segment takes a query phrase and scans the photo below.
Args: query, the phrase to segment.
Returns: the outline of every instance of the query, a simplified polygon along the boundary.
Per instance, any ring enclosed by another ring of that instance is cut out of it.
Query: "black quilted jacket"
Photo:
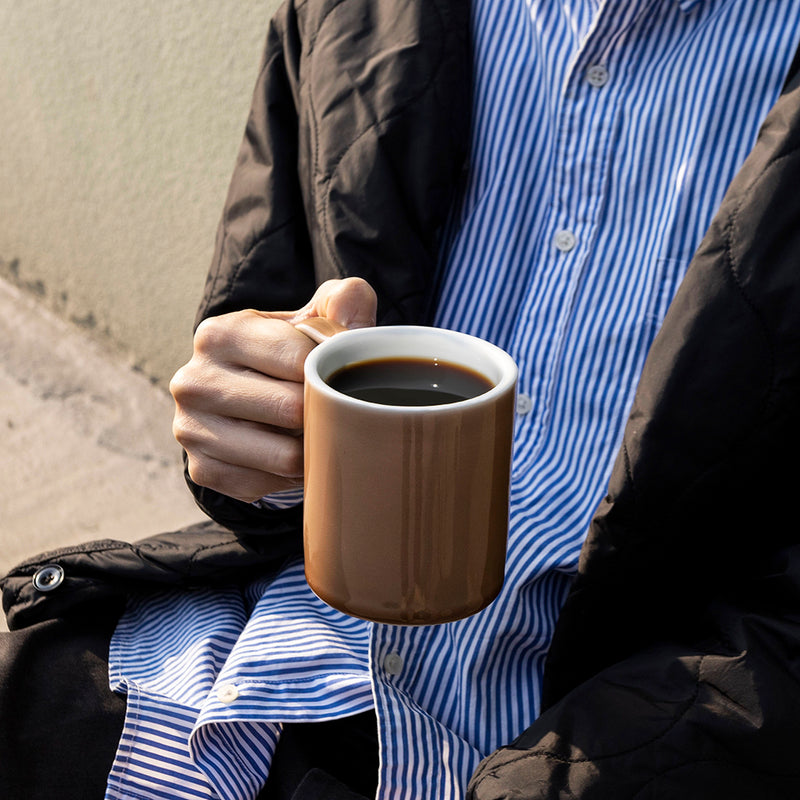
[[[532,728],[481,764],[469,788],[474,800],[505,798],[748,798],[800,798],[800,525],[795,507],[800,473],[800,86],[792,79],[766,122],[757,144],[730,189],[692,264],[648,357],[610,485],[590,528],[573,589],[561,614],[545,675],[545,711]],[[437,236],[463,175],[468,137],[468,3],[455,0],[308,0],[283,5],[271,28],[246,132],[218,233],[216,251],[198,318],[246,307],[271,309],[300,307],[322,279],[361,275],[378,290],[380,322],[427,321],[436,299]],[[132,544],[105,541],[51,553],[20,565],[2,579],[3,601],[15,638],[16,670],[0,670],[0,714],[51,716],[58,688],[38,687],[21,707],[17,693],[25,672],[27,631],[32,642],[60,621],[107,638],[128,593],[166,585],[230,583],[273,568],[300,549],[300,511],[264,512],[192,485],[211,521]],[[33,579],[45,564],[58,564],[65,579],[43,592]],[[20,758],[20,745],[0,739],[0,791],[3,759]]]

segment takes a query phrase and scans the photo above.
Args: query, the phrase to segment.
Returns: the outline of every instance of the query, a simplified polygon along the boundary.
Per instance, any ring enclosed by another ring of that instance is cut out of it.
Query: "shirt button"
[[[533,400],[529,395],[522,393],[517,396],[516,403],[516,410],[517,414],[524,415],[530,413],[533,407]]]
[[[239,694],[237,687],[232,684],[224,684],[217,688],[217,697],[220,702],[226,705],[230,705],[238,698]]]
[[[391,676],[397,675],[403,670],[403,661],[400,655],[395,652],[387,654],[384,659],[383,666],[386,673]]]
[[[597,88],[603,87],[609,81],[609,73],[606,67],[597,64],[589,67],[586,72],[586,79],[589,84]]]
[[[566,230],[561,230],[556,233],[553,241],[557,249],[563,252],[568,252],[576,246],[577,242],[577,238],[573,232]]]

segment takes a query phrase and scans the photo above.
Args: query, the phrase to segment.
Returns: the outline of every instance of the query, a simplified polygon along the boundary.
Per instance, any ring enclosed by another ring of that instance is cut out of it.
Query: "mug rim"
[[[325,395],[347,405],[388,414],[421,414],[434,412],[445,413],[490,403],[503,394],[515,389],[518,375],[518,368],[514,360],[506,351],[494,344],[478,337],[458,331],[431,326],[413,325],[390,325],[353,329],[338,333],[315,347],[306,359],[304,370],[306,384]],[[428,352],[404,353],[399,344],[400,340],[410,341],[411,337],[415,337],[418,344],[421,338],[437,338],[472,348],[471,353],[481,357],[470,360],[442,354],[441,360],[476,370],[493,383],[493,387],[479,395],[450,403],[413,406],[382,404],[352,397],[333,388],[325,381],[327,377],[347,365],[364,361],[411,357],[437,357]],[[320,366],[346,348],[354,347],[362,340],[380,335],[393,344],[397,344],[397,352],[367,353],[360,357],[346,359],[321,373]],[[497,380],[475,364],[475,360],[482,360],[484,365],[488,362],[497,367]]]

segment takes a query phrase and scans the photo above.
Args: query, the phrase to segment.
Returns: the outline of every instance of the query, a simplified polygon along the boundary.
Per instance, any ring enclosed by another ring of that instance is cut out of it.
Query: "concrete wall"
[[[134,4],[113,0],[28,0],[0,3],[0,276],[32,293],[49,308],[114,347],[125,360],[163,386],[190,352],[191,324],[213,248],[215,230],[243,130],[269,20],[279,0],[152,0]]]

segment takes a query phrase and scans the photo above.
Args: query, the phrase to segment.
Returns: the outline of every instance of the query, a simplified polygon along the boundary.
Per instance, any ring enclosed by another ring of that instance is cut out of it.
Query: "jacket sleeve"
[[[300,308],[320,282],[332,278],[358,275],[372,284],[379,296],[379,323],[424,321],[432,309],[440,233],[467,164],[470,106],[469,26],[468,5],[460,0],[419,0],[376,4],[367,0],[309,0],[300,4],[289,0],[281,6],[271,21],[247,124],[218,229],[213,259],[197,319],[247,307],[271,310]]]
[[[265,310],[288,310],[304,306],[319,283],[330,278],[357,276],[367,280],[378,293],[378,320],[381,324],[426,321],[434,302],[439,236],[464,169],[469,131],[468,4],[455,0],[374,3],[369,0],[308,0],[301,2],[285,1],[271,21],[248,120],[217,234],[214,257],[196,320],[249,307]],[[299,527],[299,511],[266,512],[195,485],[185,476],[200,506],[214,519],[239,533],[261,535]]]
[[[800,198],[800,79],[793,79],[766,119],[754,148],[728,190],[648,354],[605,500],[600,504],[581,554],[577,576],[559,618],[545,668],[542,715],[518,741],[489,757],[475,777],[472,800],[539,798],[716,797],[737,798],[798,796],[800,769],[785,745],[800,736],[800,539],[796,522],[800,437]]]
[[[291,4],[285,4],[271,21],[246,126],[217,232],[212,263],[206,278],[204,294],[196,316],[195,326],[208,317],[248,308],[267,309],[292,309],[301,307],[312,296],[315,286],[313,260],[297,173],[298,156],[296,74],[301,44]],[[201,509],[212,519],[246,537],[271,532],[269,546],[276,549],[275,556],[299,551],[300,509],[270,512],[233,499],[192,482],[184,458],[186,481]]]
[[[206,280],[204,295],[197,313],[196,324],[204,318],[250,307],[261,309],[293,309],[302,306],[312,294],[315,286],[311,247],[297,174],[298,152],[296,93],[296,73],[301,45],[289,4],[285,5],[271,21],[246,125],[217,233],[213,258]]]
[[[800,734],[800,702],[797,685],[800,664],[798,619],[783,619],[767,610],[771,588],[766,585],[762,610],[721,604],[713,609],[717,627],[727,637],[695,647],[668,641],[646,648],[588,679],[547,710],[517,740],[485,759],[472,778],[468,800],[633,800],[661,798],[746,800],[800,797],[800,774],[794,750]],[[791,572],[797,581],[800,562],[795,556]]]

